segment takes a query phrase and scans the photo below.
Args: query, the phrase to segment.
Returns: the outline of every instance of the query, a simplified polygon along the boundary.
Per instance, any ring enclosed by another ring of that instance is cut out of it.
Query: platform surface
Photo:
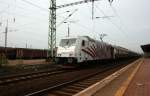
[[[125,92],[124,96],[150,96],[150,59],[144,59],[144,62],[143,62],[135,75],[130,84]]]
[[[107,85],[95,93],[93,96],[150,96],[150,59],[146,58],[142,60],[143,61],[136,64],[135,63],[132,67],[128,68],[128,70],[123,73],[118,77],[111,82]]]

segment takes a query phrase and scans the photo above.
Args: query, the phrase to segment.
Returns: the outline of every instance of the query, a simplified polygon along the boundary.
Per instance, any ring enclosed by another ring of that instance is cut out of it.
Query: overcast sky
[[[142,44],[150,44],[150,15],[149,11],[150,5],[150,0],[114,0],[111,7],[108,0],[101,0],[94,3],[94,18],[97,17],[111,16],[108,18],[101,18],[92,20],[91,3],[84,4],[73,6],[63,8],[57,10],[57,26],[61,22],[72,12],[77,9],[77,10],[71,17],[66,20],[66,22],[73,21],[75,22],[69,24],[70,26],[70,35],[75,37],[80,36],[86,35],[92,38],[99,40],[99,34],[104,33],[108,35],[102,40],[113,45],[121,46],[137,52],[142,52],[140,46]],[[27,47],[26,46],[33,48],[48,48],[48,27],[49,9],[48,11],[49,5],[49,0],[0,0],[0,46],[4,46],[4,33],[6,25],[7,19],[8,21],[9,30],[13,30],[8,33],[8,46],[15,47]],[[67,35],[67,25],[68,24],[64,23],[57,27],[57,46],[59,41]],[[80,0],[56,0],[58,5],[56,6],[74,2]],[[38,6],[27,3],[27,1],[28,1]],[[69,10],[71,12],[65,12]]]

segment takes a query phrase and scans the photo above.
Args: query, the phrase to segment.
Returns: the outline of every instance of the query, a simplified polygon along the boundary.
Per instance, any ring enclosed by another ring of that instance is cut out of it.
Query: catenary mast
[[[55,55],[54,56],[54,51],[56,47],[56,0],[50,0],[50,8],[49,21],[49,25],[48,40],[48,48],[50,49],[48,53],[48,57],[51,56],[49,57],[54,57]]]

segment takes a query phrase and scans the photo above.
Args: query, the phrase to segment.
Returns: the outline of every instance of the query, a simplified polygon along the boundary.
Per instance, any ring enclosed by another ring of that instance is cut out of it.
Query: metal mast
[[[54,54],[54,50],[56,47],[56,0],[50,0],[50,8],[49,21],[49,25],[48,40],[48,48],[50,49],[48,53],[48,57],[51,56],[49,57],[54,57],[55,55]]]
[[[5,28],[5,33],[4,31],[5,35],[5,49],[6,51],[7,43],[7,39],[8,27],[8,21],[7,19],[7,24]]]

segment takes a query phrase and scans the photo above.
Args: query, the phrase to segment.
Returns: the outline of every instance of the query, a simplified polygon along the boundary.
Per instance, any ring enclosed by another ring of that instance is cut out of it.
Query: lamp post
[[[68,22],[63,22],[66,23],[67,23],[68,27],[67,33],[68,31],[67,36],[68,38],[70,34],[70,27]]]
[[[67,37],[71,36],[70,35],[70,24],[72,23],[76,23],[78,21],[67,21],[63,23],[67,23],[68,28],[67,33]]]

